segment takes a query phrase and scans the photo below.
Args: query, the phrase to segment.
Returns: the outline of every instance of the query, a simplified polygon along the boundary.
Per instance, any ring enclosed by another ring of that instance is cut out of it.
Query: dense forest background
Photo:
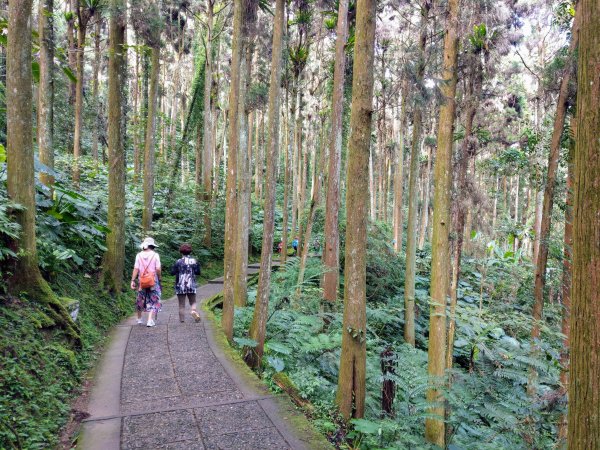
[[[0,5],[0,447],[43,448],[58,444],[58,429],[82,415],[69,407],[109,328],[133,310],[133,300],[124,283],[144,235],[157,240],[164,267],[174,263],[180,243],[190,242],[203,265],[203,278],[225,274],[224,294],[211,302],[232,345],[272,388],[286,390],[337,448],[561,448],[569,441],[571,448],[593,448],[599,425],[576,429],[586,411],[599,404],[578,398],[567,428],[571,297],[593,300],[595,279],[571,253],[585,242],[573,243],[573,217],[581,217],[578,239],[589,237],[590,252],[597,251],[597,184],[597,89],[581,87],[578,78],[598,82],[599,8],[598,1],[526,0],[379,0],[275,0],[161,0],[11,0]],[[599,347],[593,324],[577,335],[582,362]],[[598,385],[597,369],[577,366],[590,389]],[[261,260],[261,275],[249,280],[245,273],[249,260]],[[593,307],[579,309],[583,317],[595,318]],[[283,264],[272,276],[273,259]],[[588,167],[588,177],[575,177]]]

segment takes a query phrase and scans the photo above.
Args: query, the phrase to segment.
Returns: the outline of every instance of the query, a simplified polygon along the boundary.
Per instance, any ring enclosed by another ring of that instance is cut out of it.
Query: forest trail
[[[289,424],[295,414],[289,402],[270,393],[221,347],[214,325],[201,309],[202,321],[196,324],[189,316],[184,324],[179,322],[176,297],[165,301],[154,328],[137,325],[133,316],[115,328],[98,369],[88,408],[89,417],[85,419],[78,447],[88,450],[149,448],[172,449],[303,449],[314,448],[307,439],[308,432],[299,437]],[[197,294],[200,302],[222,291],[222,284],[216,279],[200,287]],[[258,269],[250,265],[248,273],[256,273]]]

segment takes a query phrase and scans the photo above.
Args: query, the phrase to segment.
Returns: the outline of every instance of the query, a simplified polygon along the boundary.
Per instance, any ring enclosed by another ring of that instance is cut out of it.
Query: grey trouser
[[[189,302],[189,303],[192,308],[192,309],[196,309],[196,294],[194,293],[189,293],[187,294],[177,294],[177,296],[179,304],[179,317],[180,321],[184,321],[185,313],[185,301],[187,295]]]

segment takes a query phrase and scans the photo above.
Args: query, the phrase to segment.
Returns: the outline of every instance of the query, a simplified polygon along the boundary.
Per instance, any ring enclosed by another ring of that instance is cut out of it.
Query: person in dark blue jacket
[[[171,274],[176,276],[175,289],[179,303],[179,316],[180,322],[185,322],[185,301],[187,296],[191,309],[191,314],[196,322],[200,322],[200,315],[196,309],[196,291],[197,287],[196,280],[196,276],[200,275],[200,264],[195,258],[191,257],[192,248],[190,244],[185,243],[180,246],[180,252],[182,256],[173,266],[171,270]]]

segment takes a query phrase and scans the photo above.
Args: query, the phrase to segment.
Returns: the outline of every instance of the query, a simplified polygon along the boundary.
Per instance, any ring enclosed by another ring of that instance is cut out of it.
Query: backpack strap
[[[146,274],[148,268],[150,264],[154,258],[156,254],[157,253],[153,253],[152,257],[151,257],[143,271],[143,274]],[[141,263],[143,261],[140,261],[140,265]],[[144,258],[140,258],[141,260]]]

